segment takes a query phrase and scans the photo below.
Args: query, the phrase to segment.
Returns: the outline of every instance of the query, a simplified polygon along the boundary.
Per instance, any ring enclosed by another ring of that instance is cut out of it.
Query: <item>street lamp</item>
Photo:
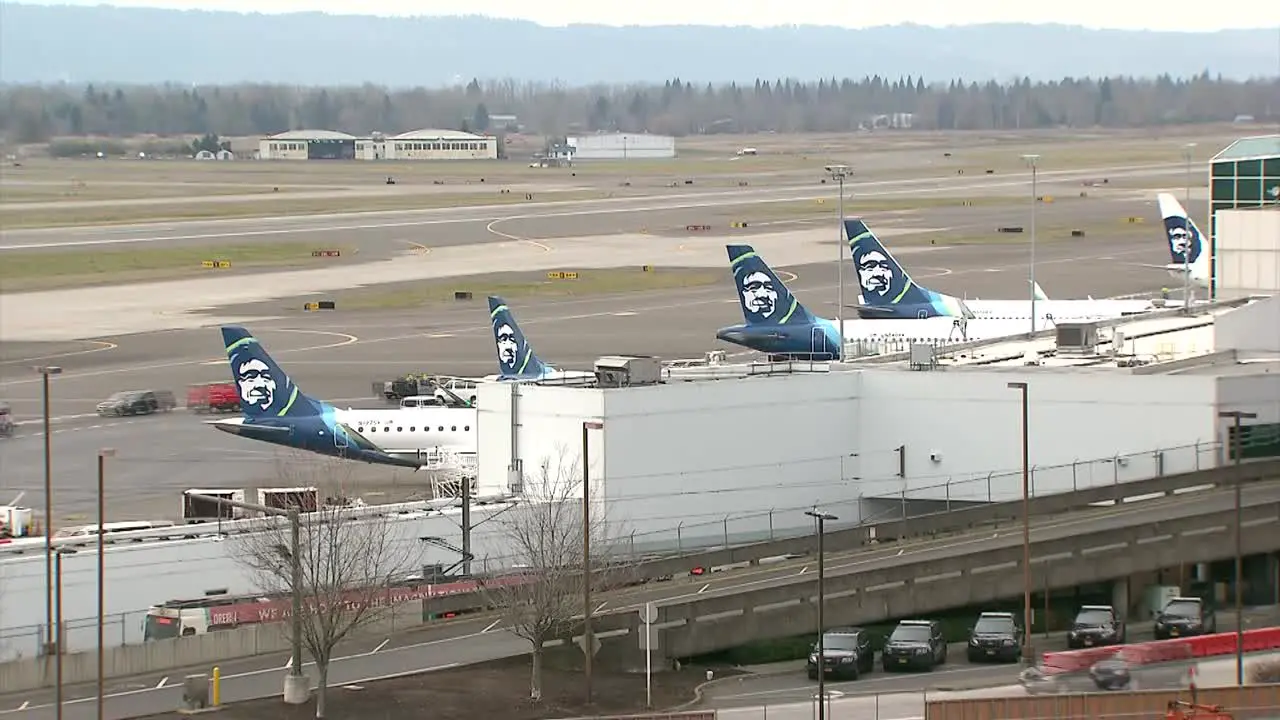
[[[1023,575],[1024,612],[1023,619],[1024,624],[1023,657],[1029,665],[1032,659],[1031,642],[1031,595],[1032,591],[1030,559],[1029,516],[1029,428],[1028,384],[1024,382],[1009,382],[1006,387],[1020,391],[1021,397],[1022,450]]]
[[[40,366],[33,369],[42,375],[42,412],[43,424],[44,480],[45,507],[44,518],[46,539],[45,547],[46,592],[47,630],[49,634],[46,645],[46,656],[51,652],[61,652],[56,646],[57,636],[54,629],[53,584],[53,553],[51,541],[53,534],[51,462],[50,397],[50,376],[61,374],[62,370],[59,366]]]
[[[598,421],[583,421],[582,426],[582,466],[583,488],[582,516],[583,520],[583,571],[584,630],[582,639],[584,656],[585,690],[586,703],[591,704],[593,693],[593,644],[594,639],[591,622],[592,612],[591,592],[592,588],[591,549],[590,495],[589,488],[589,452],[588,431],[592,429],[598,430],[603,429],[603,423]]]
[[[1190,208],[1191,164],[1192,152],[1198,143],[1188,143],[1183,146],[1183,154],[1185,162],[1184,204],[1186,208]],[[1189,311],[1191,303],[1190,264],[1191,249],[1189,245],[1183,252],[1183,264],[1184,286],[1183,290],[1184,310]]]
[[[843,270],[845,262],[846,240],[845,236],[843,203],[844,193],[843,187],[845,179],[851,172],[850,168],[845,165],[827,165],[824,170],[838,183],[839,194],[838,203],[839,224],[837,250],[838,286],[838,312],[839,340],[842,358],[845,339],[844,328],[844,274]]]
[[[101,448],[98,453],[97,463],[98,501],[97,546],[98,544],[97,591],[98,610],[97,625],[97,720],[104,720],[104,624],[105,606],[104,539],[105,511],[105,458],[115,456],[116,450],[109,448]]]
[[[822,512],[815,508],[804,513],[816,519],[818,565],[817,618],[818,631],[817,664],[818,696],[818,720],[825,720],[825,645],[823,636],[824,632],[824,607],[825,603],[824,586],[825,574],[824,551],[824,539],[825,521],[839,519],[833,514]]]
[[[1037,184],[1037,166],[1040,155],[1036,154],[1022,154],[1022,158],[1031,168],[1031,187],[1032,201],[1030,257],[1031,331],[1034,335],[1037,329],[1036,304],[1036,290],[1035,269],[1036,261],[1037,207],[1039,202]]]
[[[1235,559],[1234,573],[1236,626],[1236,673],[1237,685],[1244,686],[1243,653],[1242,581],[1242,482],[1238,473],[1234,489],[1235,525]],[[1242,461],[1242,435],[1241,420],[1246,419],[1253,419],[1257,417],[1257,413],[1241,411],[1219,411],[1219,417],[1233,420],[1230,440],[1232,447],[1233,463],[1238,466]]]

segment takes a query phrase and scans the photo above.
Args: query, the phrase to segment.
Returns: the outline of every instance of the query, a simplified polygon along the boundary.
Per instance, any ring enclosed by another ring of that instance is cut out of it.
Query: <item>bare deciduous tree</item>
[[[325,504],[326,498],[341,497],[344,476],[351,471],[344,461],[328,460],[316,463],[292,464],[280,476],[291,486],[316,486],[321,506],[317,511],[301,515],[297,559],[297,587],[301,592],[301,646],[316,664],[318,679],[315,717],[324,718],[329,665],[337,645],[354,633],[384,616],[396,596],[392,586],[410,571],[415,548],[385,516],[355,516],[350,508]],[[281,517],[265,531],[242,538],[241,562],[249,569],[260,592],[287,595],[295,590],[295,568],[290,523]]]
[[[525,478],[525,494],[521,504],[499,518],[511,562],[511,574],[488,580],[483,587],[493,605],[501,609],[505,625],[516,635],[530,643],[531,657],[530,698],[541,701],[544,644],[571,634],[580,620],[583,609],[583,584],[582,580],[584,525],[582,498],[582,474],[579,459],[561,452],[556,460],[546,460],[533,477]],[[593,500],[587,528],[590,539],[593,590],[607,587],[616,535],[610,534],[603,503]]]

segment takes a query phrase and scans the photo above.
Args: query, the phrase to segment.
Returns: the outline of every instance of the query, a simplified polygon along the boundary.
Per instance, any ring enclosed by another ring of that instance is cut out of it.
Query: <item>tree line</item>
[[[0,133],[8,143],[36,143],[62,136],[253,136],[304,128],[340,130],[359,135],[400,132],[430,127],[501,133],[492,117],[513,114],[524,132],[552,135],[596,131],[651,132],[678,136],[733,132],[843,132],[883,124],[930,130],[977,130],[1063,127],[1130,127],[1224,121],[1247,115],[1263,120],[1280,116],[1280,78],[1234,81],[1205,74],[1192,78],[1070,78],[1046,82],[926,82],[924,78],[829,78],[812,82],[784,79],[714,85],[673,78],[660,84],[571,88],[558,85],[476,80],[452,88],[395,90],[369,84],[358,87],[309,88],[275,85],[193,87],[173,85],[151,86],[53,85],[0,87]]]

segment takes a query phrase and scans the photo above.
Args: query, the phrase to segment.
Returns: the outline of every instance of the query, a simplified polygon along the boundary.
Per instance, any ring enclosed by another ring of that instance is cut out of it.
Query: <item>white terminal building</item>
[[[453,130],[428,128],[390,136],[375,133],[367,137],[359,137],[345,133],[327,130],[295,130],[263,138],[259,141],[258,160],[466,160],[497,159],[499,138]]]
[[[1008,501],[1021,498],[1022,393],[1009,383],[1026,383],[1031,492],[1045,494],[1221,466],[1231,427],[1218,413],[1235,409],[1258,415],[1246,423],[1247,442],[1260,454],[1280,455],[1280,275],[1262,273],[1233,277],[1234,253],[1249,253],[1255,266],[1275,268],[1280,258],[1280,231],[1280,209],[1219,211],[1217,291],[1231,299],[1188,311],[1175,307],[1147,316],[1060,327],[1033,337],[935,347],[916,345],[910,352],[828,364],[660,362],[654,358],[611,358],[596,362],[600,386],[588,388],[482,382],[478,392],[478,464],[472,497],[490,499],[471,510],[475,570],[500,568],[510,557],[499,519],[512,500],[530,502],[545,474],[577,466],[585,449],[593,513],[606,519],[621,551],[641,553],[716,546],[813,532],[804,510],[816,505],[837,516],[834,527],[945,509],[958,504]],[[237,557],[239,543],[214,536],[175,541],[123,542],[107,552],[109,615],[176,598],[200,597],[214,586],[234,594],[253,591],[252,579]],[[0,629],[36,626],[43,622],[45,582],[42,552],[14,555],[0,546],[0,582],[5,586]],[[390,508],[406,543],[433,536],[461,546],[460,510],[446,502]],[[96,553],[78,552],[63,559],[68,618],[89,618],[95,613]],[[0,659],[36,652],[38,638],[0,631]],[[455,564],[458,554],[434,545],[422,548],[423,563]],[[71,630],[71,649],[93,647],[93,623]],[[115,630],[128,642],[138,642],[142,617],[130,616]],[[1234,222],[1246,227],[1241,241],[1226,238]],[[1237,297],[1246,291],[1270,297]]]

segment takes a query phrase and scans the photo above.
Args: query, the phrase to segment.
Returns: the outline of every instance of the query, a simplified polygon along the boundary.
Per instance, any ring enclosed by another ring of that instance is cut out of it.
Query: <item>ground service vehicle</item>
[[[886,640],[882,653],[882,665],[885,671],[904,669],[931,669],[946,662],[947,645],[943,637],[940,622],[929,620],[902,620]]]
[[[1073,649],[1107,645],[1122,644],[1126,643],[1126,629],[1124,623],[1120,621],[1113,607],[1108,605],[1086,605],[1081,607],[1068,632],[1068,648]]]
[[[1156,640],[1216,633],[1216,613],[1199,598],[1191,597],[1173,597],[1155,618],[1154,628],[1154,636]]]
[[[149,414],[162,411],[167,412],[176,407],[176,402],[171,392],[162,390],[136,390],[115,393],[96,406],[97,413],[101,416],[119,416]]]
[[[200,414],[228,412],[238,412],[240,408],[240,400],[238,388],[234,382],[212,382],[187,386],[186,407],[192,412]]]
[[[236,595],[214,594],[202,598],[187,600],[172,600],[149,608],[144,623],[144,640],[148,641],[195,635],[218,630],[231,629],[250,624],[277,622],[289,619],[293,602],[289,595]],[[363,590],[354,590],[347,593],[350,602],[373,603],[380,606],[392,605],[478,591],[480,585],[475,579],[434,584],[410,582],[376,590],[372,598]],[[484,585],[490,586],[522,582],[519,576],[489,578]]]
[[[830,629],[822,635],[823,646],[821,668],[825,675],[834,678],[857,680],[860,674],[871,672],[874,666],[874,652],[871,646],[869,633],[865,629],[854,627]],[[807,670],[809,679],[817,680],[819,669],[818,646],[815,642],[808,659]]]
[[[15,428],[10,407],[7,403],[0,403],[0,437],[9,437],[13,435]]]
[[[970,662],[994,661],[1015,662],[1020,658],[1022,649],[1022,633],[1012,613],[1004,612],[982,612],[970,633],[967,648],[967,657]]]
[[[35,527],[33,511],[29,508],[11,505],[0,505],[0,539],[7,539],[31,536]]]

